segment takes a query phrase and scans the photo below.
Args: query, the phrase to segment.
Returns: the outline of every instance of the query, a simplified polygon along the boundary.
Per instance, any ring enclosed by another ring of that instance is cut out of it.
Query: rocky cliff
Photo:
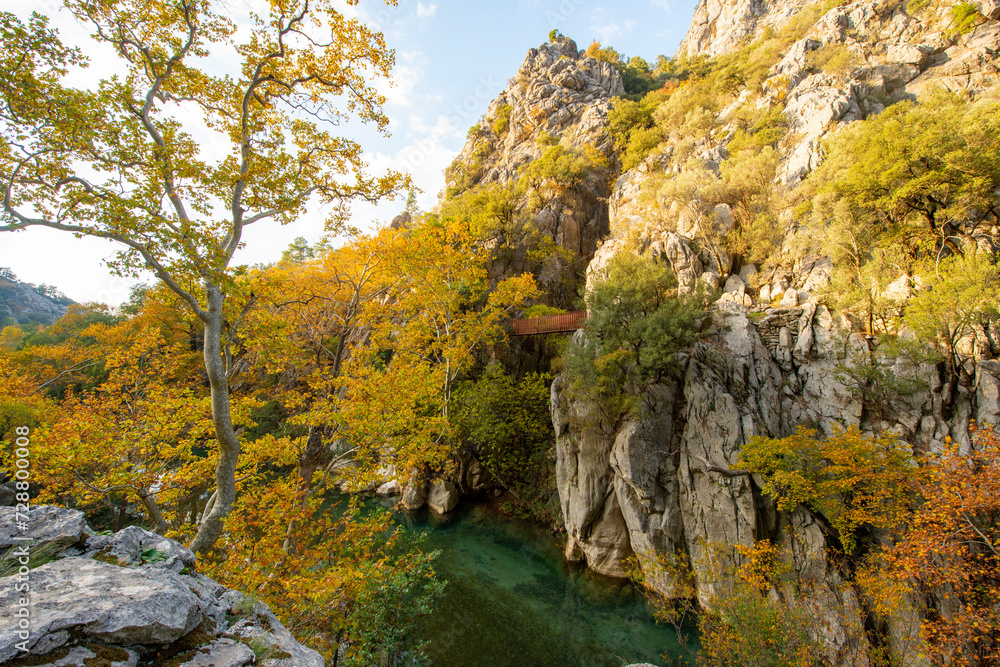
[[[17,529],[15,507],[0,507],[0,573],[0,599],[5,612],[0,619],[0,663],[13,667],[29,665],[134,667],[147,664],[193,667],[243,667],[249,665],[269,665],[273,667],[323,667],[323,656],[299,644],[266,606],[195,572],[195,554],[176,542],[137,527],[130,527],[112,535],[97,535],[87,524],[82,512],[51,506],[38,506],[29,510],[25,530]]]
[[[917,379],[922,389],[906,397],[898,396],[876,414],[836,369],[852,358],[878,356],[877,339],[857,333],[845,318],[834,315],[817,295],[830,281],[831,262],[814,251],[787,213],[781,218],[783,261],[771,261],[766,272],[730,253],[706,252],[696,224],[683,209],[651,206],[649,193],[668,174],[684,169],[670,158],[677,144],[661,145],[642,165],[618,178],[610,198],[610,236],[599,249],[588,271],[591,276],[618,252],[646,253],[672,265],[684,290],[700,282],[725,293],[713,309],[713,334],[683,357],[680,379],[643,388],[637,414],[613,429],[594,428],[587,416],[596,406],[567,399],[564,377],[552,385],[552,413],[557,439],[559,493],[568,537],[566,556],[608,575],[623,576],[630,556],[649,563],[662,556],[683,558],[691,567],[699,600],[709,605],[724,566],[710,545],[746,545],[766,537],[792,555],[797,588],[789,600],[822,621],[830,664],[866,664],[866,633],[858,612],[866,604],[827,557],[831,548],[815,519],[806,512],[780,513],[760,490],[760,479],[732,472],[742,446],[753,436],[785,437],[802,424],[826,434],[845,426],[894,432],[918,451],[940,451],[948,438],[969,448],[969,420],[995,424],[1000,417],[1000,362],[973,353],[974,340],[958,383],[947,383],[939,366],[896,363],[893,374]],[[723,56],[811,11],[815,12],[803,35],[779,56],[758,90],[745,89],[715,118],[721,130],[695,140],[694,154],[717,173],[737,126],[726,124],[744,104],[759,110],[780,109],[792,132],[780,146],[775,187],[791,192],[822,160],[821,140],[845,125],[879,113],[895,101],[917,98],[932,85],[976,95],[996,82],[1000,29],[992,3],[980,3],[981,16],[966,35],[949,34],[950,7],[944,2],[915,17],[902,2],[815,3],[708,0],[701,3],[677,56]],[[851,55],[853,67],[834,75],[818,68],[809,54],[833,46]],[[894,619],[887,636],[906,655],[901,638],[917,632],[913,616]],[[732,227],[733,212],[724,204],[707,213],[709,224]],[[668,596],[678,582],[653,575],[652,584]]]
[[[0,323],[9,318],[21,322],[35,321],[44,324],[52,324],[64,314],[69,301],[64,302],[41,294],[35,286],[5,277],[0,277]]]
[[[530,51],[509,85],[489,107],[481,122],[471,128],[468,141],[448,172],[449,192],[459,192],[476,185],[507,184],[518,180],[524,167],[541,156],[551,144],[540,140],[547,137],[572,150],[590,145],[610,157],[614,152],[606,127],[607,113],[613,98],[624,93],[621,76],[613,66],[582,55],[571,39],[562,37]],[[594,171],[583,182],[575,184],[534,212],[534,226],[546,232],[564,248],[585,256],[592,254],[599,239],[608,232],[606,197],[610,194],[607,171]]]

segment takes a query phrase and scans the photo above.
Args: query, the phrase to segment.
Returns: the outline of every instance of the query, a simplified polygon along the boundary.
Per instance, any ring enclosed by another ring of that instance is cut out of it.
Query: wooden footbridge
[[[512,321],[513,335],[520,336],[539,335],[553,333],[574,332],[582,327],[587,319],[587,311],[576,311],[567,313],[518,319]]]

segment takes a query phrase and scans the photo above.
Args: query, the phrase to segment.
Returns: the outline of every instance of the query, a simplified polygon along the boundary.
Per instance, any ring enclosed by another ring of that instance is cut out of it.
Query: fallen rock
[[[408,482],[403,494],[402,501],[402,505],[406,510],[413,511],[420,509],[426,504],[427,498],[427,484],[422,475],[414,474]]]
[[[384,497],[400,495],[402,492],[401,486],[397,480],[393,479],[379,486],[375,493],[379,496]]]
[[[112,667],[134,667],[138,664],[139,656],[136,652],[126,649],[95,644],[72,647],[63,657],[54,658],[53,667],[90,667],[96,664]]]

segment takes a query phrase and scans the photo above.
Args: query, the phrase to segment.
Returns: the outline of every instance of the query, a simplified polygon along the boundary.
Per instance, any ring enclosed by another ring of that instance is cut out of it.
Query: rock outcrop
[[[793,554],[802,598],[799,602],[820,618],[831,633],[826,642],[835,664],[860,664],[843,656],[856,649],[864,630],[855,620],[861,604],[826,557],[827,544],[819,527],[807,513],[780,514],[760,491],[761,480],[733,472],[741,447],[753,436],[784,437],[800,425],[810,425],[825,433],[851,425],[895,431],[922,451],[941,451],[948,437],[968,447],[970,418],[991,422],[997,418],[1000,363],[983,360],[957,389],[948,407],[936,366],[901,368],[897,371],[923,380],[924,389],[894,401],[883,422],[866,412],[860,396],[846,387],[835,370],[852,348],[867,353],[872,343],[832,317],[826,307],[811,301],[804,305],[766,310],[756,323],[744,307],[724,299],[715,305],[715,335],[691,351],[680,380],[652,385],[642,392],[638,414],[611,432],[593,427],[587,416],[596,407],[567,399],[560,379],[552,385],[552,415],[557,437],[557,470],[561,504],[568,537],[565,555],[607,575],[620,576],[633,553],[650,560],[665,554],[689,559],[700,600],[711,601],[723,564],[710,545],[752,545],[756,539],[768,538]],[[653,585],[668,596],[677,582],[653,576]]]
[[[48,325],[53,323],[66,312],[67,305],[42,294],[32,285],[7,278],[0,277],[0,323],[9,318],[22,322],[33,321]]]
[[[12,612],[0,618],[0,664],[49,664],[65,667],[99,664],[130,667],[140,664],[169,664],[190,667],[242,667],[246,665],[269,665],[275,667],[323,667],[323,657],[298,643],[268,608],[195,572],[195,554],[176,542],[137,527],[130,527],[113,535],[95,535],[79,511],[43,505],[29,510],[26,532],[18,530],[16,535],[5,527],[16,526],[14,508],[0,508],[0,562],[13,574],[0,579],[0,597]],[[30,558],[22,555],[25,549],[32,558],[43,556],[54,560],[38,567],[17,569]],[[26,628],[14,609],[25,609]]]
[[[589,145],[609,156],[613,155],[613,146],[606,129],[606,117],[613,97],[624,94],[621,76],[613,66],[582,55],[572,40],[562,37],[531,50],[508,87],[490,105],[481,122],[470,130],[470,137],[449,173],[449,188],[454,188],[460,179],[464,187],[497,183],[504,184],[517,180],[523,167],[543,155],[549,146],[538,139],[545,134],[562,142],[565,147],[578,149]],[[535,225],[551,235],[555,241],[567,249],[585,256],[592,254],[600,237],[607,233],[607,208],[603,201],[610,194],[606,173],[599,171],[547,203],[535,215]]]

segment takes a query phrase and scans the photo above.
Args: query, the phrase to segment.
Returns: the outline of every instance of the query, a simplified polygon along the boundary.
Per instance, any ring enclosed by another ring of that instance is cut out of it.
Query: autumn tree
[[[875,564],[881,584],[904,583],[916,600],[926,600],[922,630],[925,645],[923,651],[935,665],[994,665],[1000,658],[1000,611],[996,602],[1000,596],[1000,439],[992,428],[981,428],[973,434],[973,450],[964,453],[954,444],[928,462],[925,476],[918,480],[917,491],[921,502],[900,537]],[[875,595],[883,612],[891,614],[896,595]]]
[[[229,381],[232,371],[225,359],[226,299],[232,283],[234,258],[248,226],[264,221],[287,223],[302,213],[311,200],[336,207],[329,224],[343,223],[351,200],[377,200],[407,185],[399,173],[367,176],[361,146],[329,131],[351,115],[384,130],[389,120],[380,108],[384,100],[368,79],[389,74],[394,60],[381,35],[338,11],[330,0],[274,0],[265,16],[252,15],[248,30],[237,30],[222,6],[207,0],[93,2],[66,0],[65,7],[92,31],[94,39],[117,52],[123,75],[103,79],[94,90],[75,89],[64,82],[69,69],[87,65],[82,51],[65,46],[43,16],[35,14],[25,23],[8,13],[0,14],[0,32],[7,47],[0,59],[0,171],[4,185],[2,231],[13,232],[36,226],[115,241],[122,250],[109,265],[122,276],[150,271],[185,301],[204,329],[204,363],[210,385],[213,425],[220,452],[213,493],[191,547],[205,552],[219,537],[236,496],[235,474],[241,447],[231,416]],[[231,52],[240,64],[235,72],[213,72],[203,68],[203,58]],[[228,148],[206,155],[195,137],[207,130]],[[181,121],[201,115],[204,123]]]
[[[470,232],[468,225],[456,220],[440,221],[430,220],[410,230],[385,229],[380,233],[385,271],[396,279],[384,299],[369,301],[360,320],[369,332],[363,345],[355,347],[350,372],[346,373],[336,415],[343,437],[355,448],[358,461],[392,463],[400,474],[440,466],[454,450],[451,416],[453,396],[458,380],[473,366],[479,353],[504,339],[503,322],[539,293],[532,275],[520,274],[491,285],[487,269],[489,252]],[[362,476],[376,472],[370,464],[359,471]]]
[[[778,510],[790,512],[801,506],[809,510],[820,522],[831,542],[840,546],[846,555],[854,555],[859,548],[871,546],[859,544],[866,533],[874,529],[892,530],[902,526],[907,516],[909,493],[918,471],[908,447],[892,434],[865,435],[855,425],[845,429],[838,428],[828,437],[821,437],[813,430],[800,427],[792,436],[778,439],[755,437],[745,444],[740,453],[739,465],[741,469],[761,475],[763,482],[762,491],[775,499]]]

